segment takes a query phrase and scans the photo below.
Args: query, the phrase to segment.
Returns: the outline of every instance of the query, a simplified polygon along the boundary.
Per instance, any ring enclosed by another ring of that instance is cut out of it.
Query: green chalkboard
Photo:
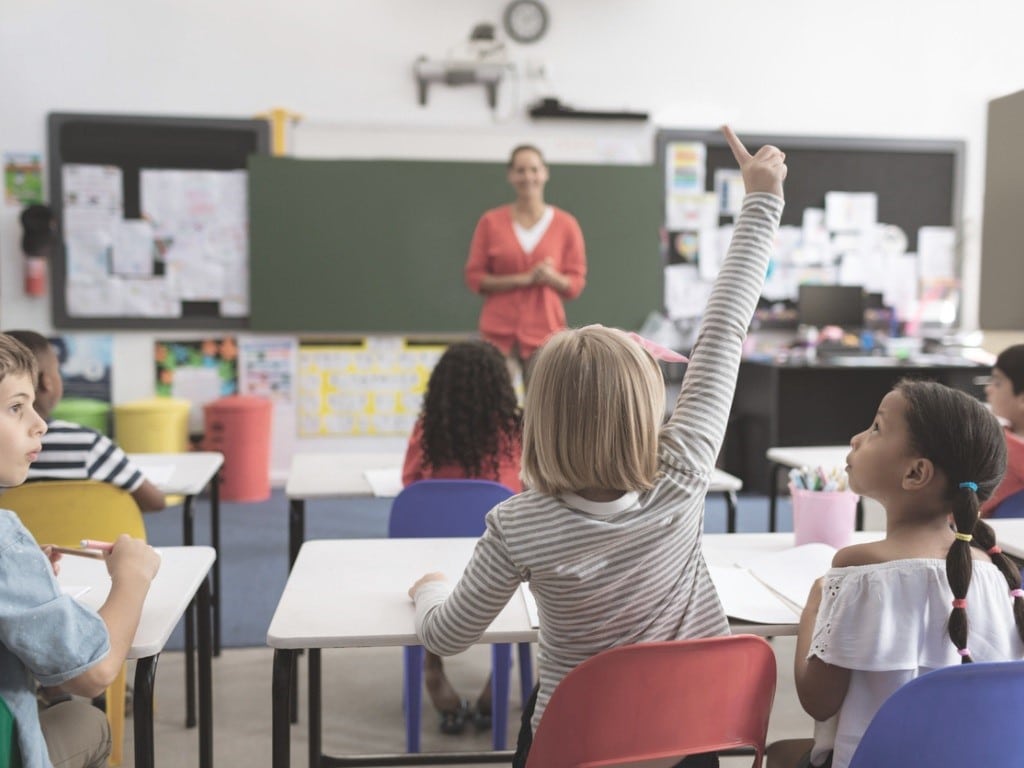
[[[482,300],[464,285],[463,268],[476,221],[486,209],[512,201],[503,163],[439,161],[304,160],[255,156],[250,158],[250,328],[257,331],[442,333],[475,331]],[[651,166],[552,165],[545,198],[577,216],[585,237],[589,272],[584,294],[566,306],[570,325],[598,322],[625,328],[639,328],[648,312],[662,308],[662,265],[658,234],[661,218],[660,174]]]

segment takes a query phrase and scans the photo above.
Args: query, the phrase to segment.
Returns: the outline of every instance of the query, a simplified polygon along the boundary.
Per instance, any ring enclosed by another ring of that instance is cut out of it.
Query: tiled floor
[[[396,649],[356,649],[323,652],[324,748],[328,753],[402,751],[404,743],[401,703],[401,653]],[[272,651],[266,648],[226,649],[220,658],[214,660],[214,751],[216,766],[269,766],[271,762],[271,680]],[[197,763],[197,733],[184,728],[183,654],[167,652],[158,663],[156,691],[157,697],[155,736],[158,768],[194,768]],[[773,639],[779,666],[779,681],[768,740],[809,736],[812,721],[799,708],[792,682],[793,637]],[[475,648],[447,662],[450,678],[463,696],[474,699],[489,670],[489,653],[486,647]],[[435,716],[428,712],[423,725],[423,750],[488,749],[490,734],[466,733],[455,738],[438,733]],[[307,766],[304,684],[298,725],[292,727],[292,766]],[[749,766],[752,758],[723,758],[722,768]],[[517,692],[510,727],[510,743],[514,743],[519,711]],[[134,765],[129,719],[125,766]],[[300,679],[305,676],[305,660],[300,661]]]

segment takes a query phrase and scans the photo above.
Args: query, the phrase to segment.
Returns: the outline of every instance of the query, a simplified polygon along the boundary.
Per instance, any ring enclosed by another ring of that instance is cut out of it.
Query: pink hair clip
[[[993,555],[1002,553],[1001,548],[997,545],[995,545],[990,548],[987,551],[988,554]]]
[[[633,332],[626,332],[626,335],[632,339],[645,349],[657,360],[677,363],[688,362],[688,358],[674,351],[660,345]]]
[[[963,657],[966,657],[971,655],[970,651],[967,647],[962,649],[958,649],[958,654]]]
[[[1024,589],[1019,588],[1011,590],[1009,593],[1012,598],[1024,597]]]
[[[966,609],[967,605],[967,601],[966,598],[959,598],[952,601],[953,608],[958,609]]]

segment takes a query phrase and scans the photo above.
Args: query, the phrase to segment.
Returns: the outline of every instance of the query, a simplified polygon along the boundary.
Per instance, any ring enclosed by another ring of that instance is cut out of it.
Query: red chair
[[[755,749],[754,768],[762,766],[769,718],[776,686],[776,661],[772,649],[764,639],[749,634],[696,640],[663,642],[624,646],[605,651],[582,663],[564,678],[548,703],[530,749],[527,768],[593,768],[646,761],[681,759],[685,756],[746,746]]]

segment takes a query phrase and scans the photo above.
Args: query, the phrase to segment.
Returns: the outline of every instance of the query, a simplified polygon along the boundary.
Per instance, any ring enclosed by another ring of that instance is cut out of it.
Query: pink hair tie
[[[660,345],[633,332],[627,332],[626,335],[636,342],[646,350],[657,360],[678,363],[688,362],[688,358],[674,351]]]
[[[1001,548],[996,544],[987,550],[987,553],[991,555],[1001,554],[1002,552]]]
[[[968,648],[964,648],[962,649],[958,649],[958,654],[963,657],[966,657],[971,655],[971,654]]]
[[[953,608],[966,609],[967,605],[967,601],[964,597],[960,599],[953,599],[952,604]]]
[[[1024,589],[1019,588],[1011,590],[1009,593],[1012,598],[1024,597]]]

